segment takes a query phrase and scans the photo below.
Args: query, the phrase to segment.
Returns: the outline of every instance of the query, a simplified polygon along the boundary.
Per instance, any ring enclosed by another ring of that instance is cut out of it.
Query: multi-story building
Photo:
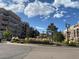
[[[30,28],[29,24],[25,22],[22,22],[22,29],[20,37],[23,38],[27,37],[28,33],[29,35]]]
[[[3,32],[7,30],[9,30],[12,34],[14,36],[19,36],[22,31],[23,27],[22,29],[22,21],[20,19],[20,17],[19,17],[14,13],[11,11],[6,10],[2,8],[0,8],[0,38],[4,37],[3,36]]]
[[[79,23],[78,23],[74,25],[69,27],[69,29],[64,31],[64,36],[65,34],[66,39],[72,40],[79,41]]]

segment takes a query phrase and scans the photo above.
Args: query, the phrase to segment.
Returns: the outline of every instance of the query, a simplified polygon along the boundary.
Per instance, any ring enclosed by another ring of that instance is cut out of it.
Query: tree
[[[5,39],[10,40],[11,34],[11,32],[9,31],[4,31],[3,34],[4,38],[7,38]]]
[[[64,37],[62,33],[57,31],[58,28],[52,23],[48,26],[47,30],[48,32],[49,35],[50,33],[50,40],[55,42],[62,42],[64,39]],[[53,40],[51,40],[51,39],[52,39]]]
[[[60,42],[64,41],[64,37],[62,33],[60,32],[56,32],[53,36],[54,41],[56,42]]]
[[[58,28],[53,24],[55,23],[50,23],[52,24],[48,25],[47,32],[47,34],[51,36],[50,42],[51,41],[53,41],[55,39],[53,38],[55,34],[56,36],[57,30]],[[53,40],[51,40],[51,39],[52,39]]]
[[[51,31],[53,34],[53,32],[57,32],[57,28],[58,29],[54,24],[55,23],[51,23],[50,26],[49,24],[47,30]]]
[[[40,34],[38,30],[34,30],[34,37],[40,36],[38,35]]]
[[[36,38],[38,35],[39,37],[39,33],[40,34],[38,30],[37,30],[32,27],[31,26],[29,32],[27,36],[29,37]]]

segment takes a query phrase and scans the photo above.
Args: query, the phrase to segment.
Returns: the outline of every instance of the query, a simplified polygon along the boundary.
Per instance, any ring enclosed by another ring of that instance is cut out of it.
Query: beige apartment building
[[[3,34],[2,33],[7,30],[9,30],[12,34],[14,36],[19,36],[22,31],[22,21],[20,19],[20,17],[19,17],[14,13],[11,11],[6,10],[2,8],[0,8],[0,38],[4,37],[3,36]]]
[[[67,32],[67,30],[64,31],[64,35],[66,39],[78,41],[76,42],[79,42],[79,23],[76,24],[72,26],[70,26],[70,27]]]

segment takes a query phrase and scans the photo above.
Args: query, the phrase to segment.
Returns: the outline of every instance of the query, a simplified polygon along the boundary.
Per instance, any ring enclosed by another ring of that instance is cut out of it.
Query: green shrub
[[[12,35],[10,31],[4,31],[3,33],[3,37],[8,41],[12,40],[11,39],[11,35]]]
[[[11,42],[14,43],[20,43],[20,41],[18,37],[13,37]]]
[[[65,39],[64,42],[65,45],[69,45],[69,40]]]
[[[72,40],[69,41],[69,46],[76,46],[76,42]]]
[[[32,43],[37,44],[49,44],[49,40],[43,39],[44,40],[34,39],[30,39],[25,41],[28,43]]]
[[[76,42],[73,40],[65,40],[64,43],[65,45],[70,46],[76,46]]]

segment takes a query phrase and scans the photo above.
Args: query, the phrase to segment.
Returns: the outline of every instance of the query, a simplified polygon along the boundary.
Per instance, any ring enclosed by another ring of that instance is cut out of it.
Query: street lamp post
[[[70,24],[66,23],[65,22],[65,26],[67,30],[67,31],[66,35],[67,33],[66,39],[69,40],[69,35],[68,37],[69,33],[69,30],[68,30],[70,26]]]
[[[47,33],[49,41],[51,44],[53,42],[52,37],[51,39],[53,31],[47,30]]]

